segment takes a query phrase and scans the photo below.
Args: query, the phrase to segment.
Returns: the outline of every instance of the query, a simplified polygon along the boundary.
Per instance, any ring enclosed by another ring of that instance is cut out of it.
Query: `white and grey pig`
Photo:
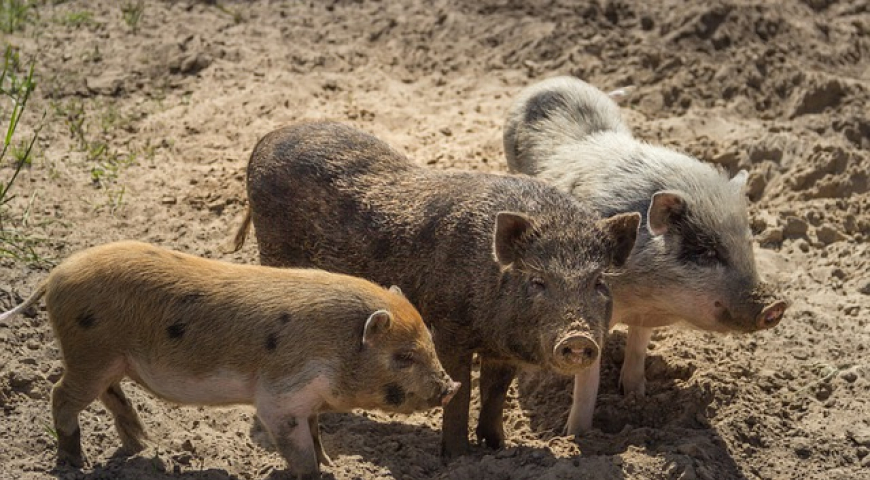
[[[132,454],[145,448],[146,434],[137,413],[121,389],[121,380],[127,376],[161,398],[177,403],[207,405],[252,404],[294,475],[305,478],[319,478],[320,464],[330,464],[319,438],[318,412],[365,408],[406,413],[446,404],[459,388],[438,362],[430,332],[413,306],[396,288],[386,289],[359,278],[311,269],[282,269],[232,264],[188,255],[137,242],[118,242],[88,249],[73,255],[56,268],[27,301],[0,316],[0,322],[26,309],[45,295],[48,314],[63,356],[64,374],[52,391],[52,414],[58,437],[58,459],[79,467],[84,464],[78,414],[98,397],[112,414],[125,451]]]
[[[636,140],[622,120],[618,105],[606,93],[574,77],[557,77],[535,84],[522,91],[508,112],[503,141],[509,170],[535,176],[594,206],[604,217],[627,212],[641,212],[646,228],[641,231],[623,274],[613,279],[613,322],[630,325],[620,381],[624,393],[645,394],[644,359],[653,329],[683,321],[700,329],[718,332],[750,332],[775,327],[783,316],[787,302],[776,298],[770,286],[761,281],[756,270],[745,197],[742,192],[747,176],[744,170],[730,179],[721,171],[685,154]],[[574,401],[566,429],[571,435],[590,430],[599,380],[600,364],[575,376]]]

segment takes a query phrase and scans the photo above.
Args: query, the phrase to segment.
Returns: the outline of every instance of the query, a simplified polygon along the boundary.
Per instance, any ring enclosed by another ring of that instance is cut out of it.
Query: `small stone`
[[[853,427],[847,430],[847,436],[853,441],[860,446],[866,447],[870,447],[870,427]]]
[[[783,232],[782,228],[778,227],[773,227],[775,228],[770,228],[761,233],[757,238],[760,244],[765,244],[780,243],[783,239]]]
[[[824,224],[816,229],[816,235],[819,241],[826,245],[845,240],[848,238],[845,235],[837,230],[829,224]]]
[[[870,455],[866,455],[861,461],[861,466],[865,468],[866,468],[870,467]]]
[[[448,136],[448,137],[452,136],[452,130],[448,127],[444,127],[439,130],[440,134],[441,132],[444,136]]]
[[[806,221],[794,216],[791,216],[785,219],[785,224],[783,228],[783,235],[787,238],[792,238],[804,236],[808,230],[808,225]]]
[[[856,372],[853,370],[847,370],[840,373],[840,378],[849,383],[852,383],[856,381],[858,377]]]
[[[862,286],[858,288],[859,292],[865,295],[870,295],[870,279],[864,281]]]
[[[805,253],[809,251],[810,247],[809,243],[806,240],[802,239],[798,239],[794,244],[796,248]]]
[[[174,205],[178,202],[176,197],[169,196],[165,196],[161,199],[161,203],[165,205]]]

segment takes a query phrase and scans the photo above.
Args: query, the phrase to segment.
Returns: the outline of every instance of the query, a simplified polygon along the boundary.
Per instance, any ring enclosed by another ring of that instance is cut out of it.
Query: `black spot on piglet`
[[[180,339],[184,335],[186,327],[184,323],[177,322],[167,327],[167,333],[170,339]]]
[[[278,337],[276,333],[271,333],[266,337],[265,348],[270,352],[276,350],[278,341]]]
[[[94,326],[96,320],[95,316],[91,313],[86,312],[77,319],[77,322],[80,327],[84,329],[88,329]]]
[[[389,383],[385,388],[385,399],[388,405],[399,406],[404,403],[406,395],[405,390],[400,386],[394,383]]]

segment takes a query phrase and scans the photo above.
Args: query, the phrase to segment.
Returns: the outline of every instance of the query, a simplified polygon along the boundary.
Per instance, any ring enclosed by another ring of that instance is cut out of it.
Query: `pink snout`
[[[555,362],[558,368],[569,373],[575,373],[592,365],[598,358],[600,354],[600,348],[596,341],[589,336],[584,334],[576,334],[567,337],[557,343],[553,351]]]
[[[769,329],[775,327],[781,320],[787,307],[787,303],[783,301],[778,301],[764,308],[756,318],[756,325],[758,329]]]
[[[445,390],[442,394],[441,405],[446,406],[452,399],[461,387],[461,383],[459,382],[451,381]]]

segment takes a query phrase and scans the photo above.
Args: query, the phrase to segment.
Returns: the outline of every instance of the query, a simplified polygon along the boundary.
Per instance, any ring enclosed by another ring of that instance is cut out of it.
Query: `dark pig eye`
[[[539,294],[546,290],[546,286],[542,278],[537,277],[533,277],[528,284],[528,288],[529,294],[533,295],[535,294]]]
[[[597,292],[602,295],[606,297],[610,297],[611,295],[610,289],[602,276],[598,276],[595,281],[594,287]]]
[[[415,358],[413,352],[398,352],[393,355],[393,362],[396,368],[401,369],[406,369],[411,367],[415,362]]]

